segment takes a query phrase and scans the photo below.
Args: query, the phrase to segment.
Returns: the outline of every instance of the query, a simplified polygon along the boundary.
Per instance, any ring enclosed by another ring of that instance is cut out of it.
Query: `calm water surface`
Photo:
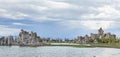
[[[0,46],[0,57],[92,57],[96,56],[97,57],[120,57],[120,49],[110,48],[82,48],[68,47],[53,46],[49,46],[35,47],[26,47],[12,46],[11,47],[5,46]]]

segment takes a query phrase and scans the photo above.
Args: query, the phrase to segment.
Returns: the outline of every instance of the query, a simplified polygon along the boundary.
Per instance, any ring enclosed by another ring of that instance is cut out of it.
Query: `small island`
[[[115,36],[117,35],[113,34],[109,33],[111,32],[107,33],[104,33],[104,31],[101,27],[99,30],[98,28],[98,33],[94,34],[96,33],[91,33],[89,37],[89,35],[82,36],[78,36],[75,38],[71,40],[69,39],[55,39],[47,38],[43,38],[39,36],[38,36],[36,32],[31,32],[33,31],[29,32],[25,31],[26,30],[21,29],[21,32],[20,32],[18,37],[14,37],[11,35],[6,37],[4,36],[0,38],[0,46],[28,46],[32,47],[41,46],[65,46],[80,47],[101,47],[116,48],[120,48],[120,39]]]

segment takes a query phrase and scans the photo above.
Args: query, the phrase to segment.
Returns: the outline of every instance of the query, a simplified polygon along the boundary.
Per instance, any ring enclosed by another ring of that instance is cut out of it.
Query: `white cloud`
[[[30,6],[33,10],[37,10],[38,12],[41,11],[49,9],[48,8],[44,6],[35,5],[31,4]]]
[[[112,26],[116,25],[116,22],[114,21],[101,21],[87,20],[83,21],[79,20],[73,20],[69,21],[65,21],[60,23],[62,25],[67,27],[68,25],[68,27],[73,29],[76,28],[80,28],[90,30],[95,30],[101,27],[104,29],[108,29],[114,27]]]
[[[47,6],[47,7],[55,9],[67,9],[73,6],[75,6],[68,3],[62,2],[49,1],[46,2]]]
[[[30,26],[28,24],[20,23],[13,23],[13,25],[24,26]]]
[[[26,0],[13,0],[9,1],[9,0],[4,1],[0,0],[0,16],[6,18],[14,19],[15,20],[19,20],[28,19],[38,21],[45,21],[50,20],[54,21],[55,19],[55,22],[58,18],[52,18],[56,15],[59,16],[59,20],[60,19],[64,20],[69,17],[76,16],[73,19],[100,19],[104,20],[107,19],[117,19],[117,21],[120,15],[120,11],[115,8],[115,6],[120,5],[119,4],[118,2],[117,5],[116,5],[114,1],[104,0],[92,0],[94,1],[87,0],[83,1],[85,0],[75,1],[71,2],[72,1],[65,0],[59,1],[61,0],[30,0],[32,1]],[[100,6],[98,6],[99,3],[104,3]],[[93,5],[92,5],[86,4],[89,2],[91,4],[93,3]],[[42,18],[44,17],[48,18],[46,19]],[[119,2],[118,0],[116,1]],[[85,2],[87,3],[82,3]],[[89,9],[92,8],[94,9]],[[95,1],[95,5],[94,3]],[[82,6],[82,10],[81,8]],[[75,3],[76,2],[76,5]]]
[[[25,19],[23,18],[28,16],[29,15],[19,12],[10,12],[6,9],[0,9],[0,17],[9,18],[16,20],[20,20]]]
[[[106,5],[102,7],[97,7],[97,8],[94,8],[94,10],[95,12],[90,14],[85,14],[85,15],[80,16],[84,19],[101,19],[101,20],[114,20],[114,19],[117,19],[120,18],[120,11],[114,8],[113,6],[110,6],[110,5]],[[97,13],[96,13],[97,12]]]
[[[45,19],[41,19],[42,16],[45,16],[46,17],[51,14],[53,15],[54,13],[52,12],[56,11],[59,12],[59,10],[72,9],[77,8],[77,6],[75,5],[69,4],[71,3],[64,2],[60,2],[48,0],[35,0],[37,1],[33,0],[32,1],[24,0],[16,0],[8,1],[10,0],[4,1],[2,1],[0,0],[0,17],[9,18],[10,19],[19,20],[28,19],[29,18],[31,20],[43,21]],[[50,17],[48,18],[51,20],[56,20],[54,19],[50,19]],[[57,14],[59,14],[58,12]]]
[[[113,26],[114,22],[115,21],[93,21],[87,20],[89,21],[81,21],[81,26],[82,24],[85,28],[95,30],[93,29],[97,29],[101,27],[104,29],[107,29],[111,27],[112,24]]]
[[[30,0],[32,1],[26,0],[10,0],[12,1],[8,0],[4,1],[0,0],[0,17],[8,18],[9,19],[20,20],[27,19],[40,22],[41,21],[59,21],[60,23],[60,24],[74,28],[79,28],[83,26],[84,27],[90,29],[98,29],[98,27],[104,27],[102,28],[107,29],[111,27],[111,23],[112,24],[115,22],[113,21],[119,20],[120,16],[120,10],[118,10],[119,6],[118,5],[120,5],[120,1],[117,0],[117,5],[115,1],[103,0],[82,0],[78,1],[72,0],[61,0],[63,1],[59,0],[60,1],[56,0]],[[26,25],[28,24],[16,23],[12,23],[15,25]],[[99,20],[101,21],[98,21]]]
[[[0,25],[0,35],[13,35],[14,33],[14,35],[20,31],[19,29],[13,28],[9,28],[8,26]]]
[[[6,1],[0,0],[1,3],[13,3],[20,2],[20,0],[10,0],[12,1],[8,0],[4,0]]]

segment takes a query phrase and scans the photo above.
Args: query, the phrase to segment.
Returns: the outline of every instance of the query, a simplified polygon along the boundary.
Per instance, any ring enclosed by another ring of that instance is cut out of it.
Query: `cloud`
[[[94,1],[86,0],[75,1],[73,0],[40,0],[42,1],[38,0],[30,0],[32,1],[24,0],[14,0],[10,1],[8,0],[4,1],[0,0],[0,16],[6,18],[10,19],[19,20],[27,19],[35,21],[48,21],[46,20],[51,21],[49,20],[54,21],[55,20],[61,21],[59,20],[73,19],[77,19],[82,20],[87,19],[91,20],[89,19],[99,19],[103,20],[108,19],[114,19],[118,20],[120,13],[120,11],[115,8],[117,7],[118,9],[117,5],[118,6],[120,1],[116,0],[117,1],[101,0],[92,0]],[[114,2],[118,2],[117,4]]]
[[[20,23],[13,23],[13,25],[24,26],[30,26],[28,24]]]
[[[119,18],[120,18],[120,11],[116,9],[112,6],[108,5],[110,6],[106,5],[105,6],[96,8],[94,9],[95,13],[87,14],[86,14],[82,16],[80,16],[84,19],[95,19],[108,20],[109,19],[110,20],[114,20],[115,18],[115,20]]]
[[[11,12],[6,9],[0,9],[0,17],[8,18],[16,20],[23,20],[24,18],[25,17],[29,15],[19,12]]]
[[[95,29],[97,29],[101,27],[104,29],[106,29],[110,28],[113,23],[114,25],[114,21],[93,21],[87,20],[89,21],[81,21],[81,25],[86,28],[94,30]]]
[[[111,28],[117,24],[119,23],[117,23],[114,21],[101,21],[87,20],[84,21],[83,19],[83,21],[79,20],[75,21],[77,20],[72,20],[70,21],[59,22],[61,23],[61,25],[74,29],[76,28],[81,29],[94,30],[96,30],[101,27],[104,29],[108,29]],[[119,25],[117,25],[117,26],[118,26]]]
[[[4,1],[0,0],[0,17],[9,19],[18,20],[30,20],[39,22],[48,21],[52,21],[56,22],[56,20],[59,24],[64,26],[64,25],[69,27],[70,28],[82,28],[80,27],[91,29],[98,29],[98,27],[102,27],[106,29],[110,28],[115,26],[117,27],[118,25],[114,22],[118,22],[120,17],[119,18],[120,14],[120,10],[118,9],[120,9],[118,5],[120,5],[120,1],[118,0],[114,1],[106,0],[78,0],[80,1],[72,0],[30,0],[32,1],[26,0],[13,0],[9,1],[9,0]],[[26,25],[28,24],[18,23],[12,23],[15,25]],[[112,27],[111,25],[112,24]],[[114,24],[114,26],[113,25]]]
[[[65,2],[61,2],[51,1],[47,1],[46,3],[47,7],[55,9],[67,9],[73,7],[74,7],[76,6]]]
[[[43,16],[51,20],[53,20],[51,17],[50,19],[51,15],[50,17],[51,13],[53,15],[56,13],[53,11],[57,11],[56,12],[72,9],[77,8],[77,6],[75,5],[69,4],[71,3],[64,2],[60,2],[48,0],[40,0],[42,1],[36,0],[37,1],[32,0],[32,2],[30,1],[24,0],[10,1],[6,0],[8,1],[1,1],[0,4],[0,9],[2,9],[0,12],[0,16],[5,18],[17,20],[21,20],[26,19],[41,21],[46,20],[44,18],[42,19]],[[9,4],[9,6],[7,5],[5,4]],[[59,13],[56,14],[58,15]]]
[[[0,35],[14,35],[20,31],[20,29],[15,28],[11,28],[7,26],[1,25],[0,26]]]

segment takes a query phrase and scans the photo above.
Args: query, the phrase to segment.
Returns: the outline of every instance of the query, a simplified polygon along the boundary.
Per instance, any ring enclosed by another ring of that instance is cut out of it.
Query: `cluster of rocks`
[[[79,36],[75,39],[71,40],[67,39],[64,40],[60,39],[56,39],[44,38],[40,38],[37,34],[36,32],[28,32],[22,29],[21,28],[21,32],[20,32],[18,37],[14,37],[10,35],[11,36],[5,37],[0,38],[0,45],[14,45],[29,46],[37,46],[44,45],[46,43],[54,43],[52,42],[61,43],[74,43],[89,44],[90,43],[89,39],[91,39],[95,42],[93,43],[98,43],[96,39],[97,38],[101,39],[104,38],[116,38],[116,35],[114,34],[108,33],[104,33],[103,29],[101,28],[99,29],[97,34],[91,33],[89,37],[88,35],[83,36]]]
[[[19,32],[19,37],[14,38],[13,36],[4,37],[0,38],[0,45],[15,45],[28,46],[36,46],[43,45],[43,44],[48,42],[50,40],[41,38],[39,36],[38,37],[36,32],[32,32],[30,33],[26,31],[25,32],[22,28],[20,34]]]
[[[104,30],[101,28],[99,29],[97,34],[91,33],[89,37],[88,35],[82,36],[78,36],[76,40],[75,38],[76,43],[87,44],[89,43],[89,40],[90,38],[94,40],[94,43],[98,43],[96,40],[96,38],[102,39],[103,38],[116,38],[116,35],[114,34],[109,33],[111,32],[107,33],[104,33]]]
[[[17,42],[21,45],[31,45],[36,44],[34,45],[38,44],[36,45],[40,44],[41,40],[40,42],[40,38],[38,38],[36,32],[32,32],[30,33],[26,31],[22,30],[21,31],[19,34],[19,39],[18,37]]]
[[[12,45],[14,41],[13,36],[9,36],[5,38],[5,37],[0,38],[0,45]]]

